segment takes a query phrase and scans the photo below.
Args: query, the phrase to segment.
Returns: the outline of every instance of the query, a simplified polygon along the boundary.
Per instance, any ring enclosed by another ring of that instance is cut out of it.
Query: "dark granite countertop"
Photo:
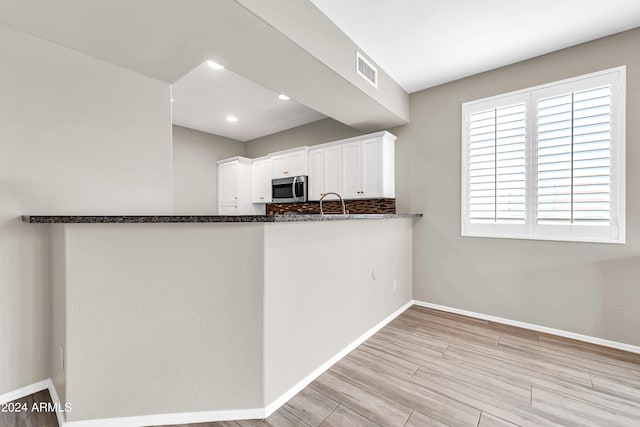
[[[415,214],[349,214],[345,215],[335,214],[320,215],[316,214],[289,214],[268,216],[264,215],[246,215],[234,216],[212,215],[160,215],[156,216],[150,215],[138,216],[134,215],[118,216],[68,216],[26,215],[22,216],[22,220],[27,223],[50,224],[92,223],[239,223],[263,223],[317,221],[346,220],[379,219],[422,217],[421,213]]]

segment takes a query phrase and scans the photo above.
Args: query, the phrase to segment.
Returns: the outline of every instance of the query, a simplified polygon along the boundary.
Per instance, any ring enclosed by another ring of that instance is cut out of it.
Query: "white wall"
[[[173,224],[69,224],[53,229],[57,249],[65,254],[52,260],[56,274],[66,282],[66,399],[74,406],[67,421],[160,414],[261,408],[275,400],[372,327],[411,300],[412,250],[412,218],[399,219],[289,223]]]
[[[401,219],[265,224],[264,331],[264,398],[267,405],[383,319],[411,300],[412,282],[412,219]],[[375,269],[376,279],[372,274]]]
[[[19,219],[22,214],[117,214],[172,213],[170,100],[168,85],[22,33],[0,26],[0,78],[3,88],[0,107],[0,394],[51,376],[50,362],[49,303],[51,293],[49,285],[47,227],[25,224]]]
[[[217,166],[216,161],[236,156],[245,156],[245,143],[235,140],[174,125],[173,130],[173,210],[176,215],[201,214],[217,215]]]
[[[67,317],[67,399],[75,408],[68,415],[68,421],[171,413],[260,408],[262,401],[262,374],[263,224],[75,224],[65,225]]]

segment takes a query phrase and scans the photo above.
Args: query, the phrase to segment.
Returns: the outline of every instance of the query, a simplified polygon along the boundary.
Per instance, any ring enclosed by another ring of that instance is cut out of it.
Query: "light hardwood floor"
[[[196,424],[188,427],[348,426],[514,426],[577,425],[600,426],[640,426],[640,355],[620,351],[485,321],[413,306],[327,371],[266,420]]]
[[[210,427],[325,426],[330,427],[373,426],[400,426],[413,427],[436,426],[535,426],[558,425],[619,426],[640,426],[640,355],[579,342],[494,323],[413,306],[318,378],[267,419],[182,425],[178,427]],[[54,417],[45,424],[23,419],[24,424],[13,424],[17,419],[3,419],[0,413],[0,426],[58,426]]]

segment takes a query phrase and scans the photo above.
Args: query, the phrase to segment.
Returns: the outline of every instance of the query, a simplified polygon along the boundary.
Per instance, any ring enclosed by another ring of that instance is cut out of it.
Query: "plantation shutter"
[[[538,100],[537,149],[537,219],[538,223],[561,224],[609,225],[611,206],[611,85],[605,85],[546,98]]]
[[[526,107],[524,102],[469,114],[468,197],[468,215],[470,223],[524,223],[526,206],[525,200],[526,186]]]
[[[535,239],[592,242],[625,243],[625,90],[626,70],[625,66],[462,104],[462,140],[461,236]]]

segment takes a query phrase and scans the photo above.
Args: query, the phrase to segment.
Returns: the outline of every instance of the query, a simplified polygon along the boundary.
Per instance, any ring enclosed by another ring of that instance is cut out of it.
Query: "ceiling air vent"
[[[356,50],[356,70],[358,74],[375,87],[377,88],[377,69],[358,52]]]

